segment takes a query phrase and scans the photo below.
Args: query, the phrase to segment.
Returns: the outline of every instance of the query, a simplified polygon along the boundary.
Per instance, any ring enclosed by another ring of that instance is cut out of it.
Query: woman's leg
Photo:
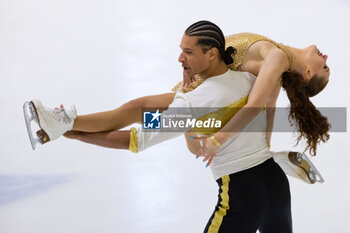
[[[142,120],[142,108],[167,108],[173,100],[175,93],[167,93],[163,94],[141,97],[130,101],[124,104],[120,107],[114,110],[104,112],[96,113],[85,115],[78,115],[74,122],[73,130],[85,132],[100,132],[113,130],[117,130],[125,127],[134,123],[140,123]]]

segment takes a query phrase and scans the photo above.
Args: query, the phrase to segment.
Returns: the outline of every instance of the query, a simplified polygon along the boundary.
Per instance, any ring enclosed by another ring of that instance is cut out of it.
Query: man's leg
[[[267,212],[264,216],[262,223],[259,228],[260,233],[292,233],[292,231],[291,199],[288,179],[280,167],[274,162],[271,162],[264,173],[268,195],[270,205],[267,207]]]
[[[214,212],[209,220],[204,232],[205,233],[209,233],[213,232],[220,233],[256,233],[256,232],[262,221],[269,204],[269,198],[265,183],[265,179],[263,175],[265,171],[266,163],[272,163],[269,161],[252,168],[236,173],[224,176],[217,180],[220,188],[217,205]]]

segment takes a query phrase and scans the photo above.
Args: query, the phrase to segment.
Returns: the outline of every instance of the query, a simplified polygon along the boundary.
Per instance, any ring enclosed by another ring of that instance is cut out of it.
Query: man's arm
[[[72,139],[76,139],[81,141],[87,143],[103,147],[118,149],[129,149],[130,135],[130,130],[124,130],[122,131],[110,131],[95,133],[90,133],[78,131],[69,131],[64,134],[65,137]]]
[[[118,149],[129,149],[133,152],[138,152],[143,150],[147,148],[178,136],[182,135],[185,132],[170,132],[154,131],[150,132],[146,131],[142,132],[142,127],[138,127],[130,130],[122,131],[110,131],[95,133],[90,133],[78,131],[70,131],[64,134],[64,136],[71,139],[75,139],[91,144],[104,147]],[[167,110],[162,113],[168,116],[170,111],[176,113],[176,108],[182,107],[188,107],[187,99],[182,95],[178,95],[170,105],[168,110]]]
[[[131,141],[130,150],[134,152],[139,152],[144,150],[150,147],[163,142],[175,138],[185,133],[181,131],[175,132],[163,127],[156,131],[143,130],[141,125],[132,130],[131,133]],[[173,102],[169,105],[168,109],[162,112],[162,115],[168,116],[172,115],[176,115],[180,109],[187,108],[190,112],[187,114],[192,115],[196,115],[190,111],[194,111],[192,110],[191,105],[186,95],[186,94],[179,93],[175,95]]]

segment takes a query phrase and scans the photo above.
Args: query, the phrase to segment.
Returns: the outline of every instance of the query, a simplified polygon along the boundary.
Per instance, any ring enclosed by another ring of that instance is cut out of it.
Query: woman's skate
[[[313,184],[317,182],[321,183],[325,182],[323,178],[309,158],[303,153],[288,151],[284,151],[280,152],[272,152],[275,162],[279,164],[283,171],[288,175],[301,180],[309,184]]]
[[[67,111],[63,108],[57,109],[53,109],[43,106],[39,100],[32,100],[24,103],[23,107],[24,115],[28,133],[33,150],[35,149],[37,143],[43,144],[56,139],[62,135],[67,131],[73,129],[74,120],[77,115],[76,110],[74,105]],[[31,123],[34,120],[41,129],[36,132],[37,138],[34,138]]]

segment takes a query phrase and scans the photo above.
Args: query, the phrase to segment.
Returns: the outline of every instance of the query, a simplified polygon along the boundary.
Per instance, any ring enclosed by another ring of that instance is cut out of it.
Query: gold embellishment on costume
[[[220,197],[221,195],[221,201],[217,211],[215,212],[214,217],[211,222],[211,224],[208,229],[208,233],[218,233],[223,220],[224,216],[226,216],[227,212],[230,208],[229,203],[229,185],[230,179],[229,175],[224,175],[226,176],[221,177],[222,181],[221,190]]]
[[[251,33],[239,33],[225,37],[226,43],[226,48],[230,46],[234,47],[237,51],[235,54],[231,55],[233,57],[234,63],[227,66],[232,70],[237,71],[239,67],[243,62],[246,54],[249,48],[255,43],[259,41],[268,41],[272,43],[283,51],[287,55],[289,63],[289,70],[290,72],[295,62],[295,58],[289,46],[276,42],[266,37],[257,34]],[[172,91],[185,93],[193,90],[201,84],[203,80],[201,82],[194,80],[188,88],[182,88],[182,82],[179,82],[172,90]]]
[[[289,61],[288,73],[289,72],[291,72],[294,65],[295,59],[295,57],[290,48],[291,47],[280,43],[279,46],[280,49],[286,54]]]
[[[137,153],[138,151],[138,143],[137,132],[136,128],[131,128],[130,131],[130,135],[129,150],[132,152]]]
[[[193,90],[198,87],[198,86],[204,82],[204,79],[199,75],[195,75],[193,78],[193,80],[189,86],[187,87],[183,87],[183,83],[182,81],[177,84],[173,89],[172,87],[172,91],[177,92],[181,92],[186,93]]]
[[[220,147],[222,144],[218,141],[217,140],[213,134],[210,138],[214,143],[217,147]]]
[[[225,37],[226,43],[226,47],[232,46],[233,47],[237,50],[236,54],[232,55],[233,59],[234,59],[234,63],[229,65],[229,68],[233,70],[238,70],[239,66],[243,63],[245,56],[249,48],[254,44],[259,41],[267,41],[272,43],[279,48],[287,55],[289,62],[289,69],[290,71],[292,67],[295,59],[293,54],[290,49],[290,47],[276,42],[264,36],[252,33],[237,33],[239,34],[235,34],[228,36]]]
[[[209,119],[209,118],[217,120],[221,120],[221,128],[204,128],[206,129],[196,127],[192,128],[193,131],[199,134],[204,135],[209,135],[213,134],[217,132],[239,111],[248,101],[248,95],[231,104],[216,111],[206,114],[202,116],[197,119],[198,120],[204,121]]]

